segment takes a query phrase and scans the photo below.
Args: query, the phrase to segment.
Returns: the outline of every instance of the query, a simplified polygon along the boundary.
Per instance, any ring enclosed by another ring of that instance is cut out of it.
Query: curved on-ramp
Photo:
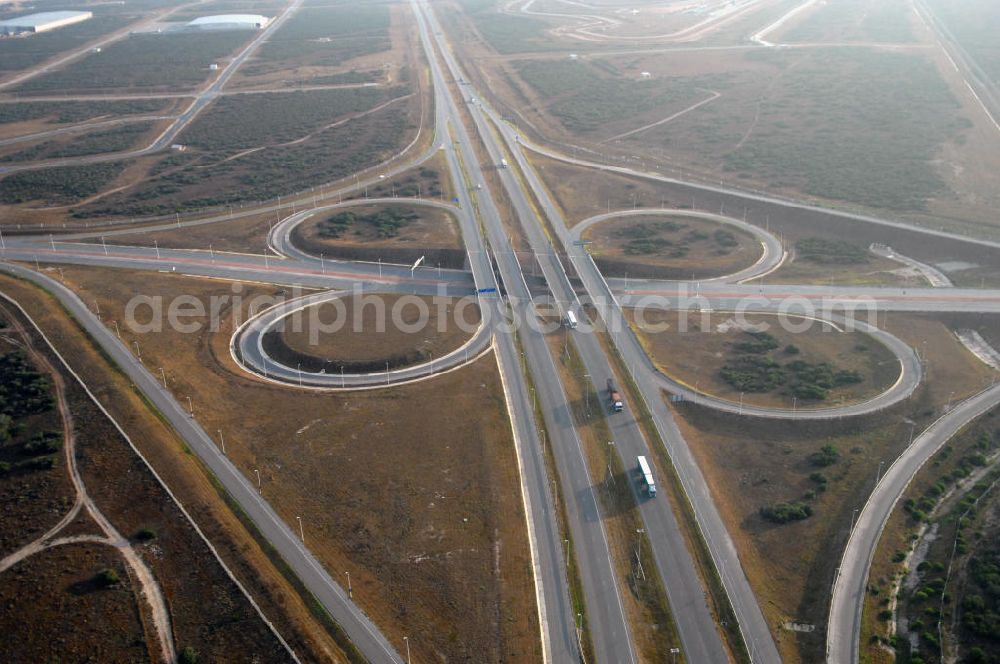
[[[264,336],[287,319],[305,310],[355,293],[347,291],[325,291],[280,303],[257,314],[243,323],[231,337],[230,352],[235,362],[245,371],[270,382],[310,389],[337,390],[375,389],[415,382],[457,369],[475,360],[492,349],[493,330],[486,322],[486,313],[473,335],[462,345],[439,358],[407,367],[380,372],[332,374],[306,371],[286,365],[269,355],[263,347]]]
[[[979,417],[1000,403],[1000,383],[991,387],[958,404],[928,427],[889,467],[878,483],[862,509],[848,539],[834,583],[827,629],[827,663],[832,664],[856,664],[859,658],[860,636],[868,575],[881,534],[895,507],[912,480],[925,463],[955,434],[974,419]]]
[[[764,276],[782,265],[787,255],[780,240],[773,234],[753,224],[736,218],[700,211],[669,208],[638,208],[631,210],[613,211],[592,216],[574,225],[570,231],[573,240],[581,242],[583,233],[595,224],[623,217],[642,216],[693,217],[732,226],[755,237],[761,245],[762,251],[760,258],[751,265],[733,273],[697,280],[703,282],[710,282],[714,281],[739,283]],[[645,280],[635,279],[634,283],[644,283]]]

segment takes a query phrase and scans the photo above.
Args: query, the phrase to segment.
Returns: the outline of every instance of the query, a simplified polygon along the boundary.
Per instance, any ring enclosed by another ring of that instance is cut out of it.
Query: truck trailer
[[[655,497],[656,491],[655,481],[650,467],[645,456],[637,456],[637,468],[641,484],[643,485],[649,497]]]
[[[623,403],[621,396],[616,387],[612,378],[608,378],[607,383],[607,387],[610,407],[613,412],[623,412]]]

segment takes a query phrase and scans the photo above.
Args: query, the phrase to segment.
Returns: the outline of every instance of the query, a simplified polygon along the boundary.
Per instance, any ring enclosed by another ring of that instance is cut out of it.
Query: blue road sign
[[[493,287],[491,288],[482,288],[478,290],[478,293],[493,293],[497,292],[497,288]]]

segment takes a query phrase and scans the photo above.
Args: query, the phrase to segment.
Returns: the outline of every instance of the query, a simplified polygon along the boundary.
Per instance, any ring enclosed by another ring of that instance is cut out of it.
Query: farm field
[[[727,313],[702,314],[696,311],[680,312],[645,311],[640,314],[632,309],[633,326],[656,362],[664,373],[696,389],[735,402],[772,407],[823,408],[866,400],[887,389],[899,375],[899,361],[880,343],[862,332],[841,332],[817,322],[802,332],[787,331],[776,316],[747,314],[739,318]],[[790,325],[803,325],[809,321],[789,318]]]
[[[0,149],[0,163],[30,162],[52,159],[66,159],[80,156],[123,151],[143,147],[151,143],[168,126],[166,122],[149,121],[124,124],[117,127],[32,143],[22,143]]]
[[[771,626],[784,662],[814,662],[823,657],[829,592],[841,550],[846,541],[854,508],[860,507],[875,483],[879,462],[890,463],[907,444],[912,421],[918,431],[937,418],[948,401],[970,395],[990,383],[993,374],[958,343],[948,327],[930,316],[890,316],[889,331],[924,350],[920,340],[927,340],[927,370],[931,376],[904,405],[873,418],[855,418],[836,423],[776,422],[730,417],[687,403],[675,409],[682,434],[691,446],[739,552],[741,561]],[[816,631],[793,631],[788,628],[791,622],[814,626]]]
[[[163,156],[147,169],[145,177],[121,191],[112,192],[73,209],[75,218],[88,218],[113,215],[144,216],[263,201],[333,181],[392,157],[415,134],[416,99],[402,89],[358,89],[229,96],[201,117],[178,139],[190,145],[188,150]]]
[[[208,80],[213,73],[209,70],[209,65],[224,59],[256,35],[254,31],[219,31],[208,35],[199,33],[139,33],[109,45],[99,53],[93,53],[61,69],[50,72],[24,82],[14,90],[21,95],[84,93],[115,91],[182,91],[196,87]]]
[[[755,263],[763,255],[760,243],[746,231],[721,223],[689,216],[670,217],[651,214],[647,216],[631,216],[600,222],[584,231],[583,239],[593,242],[589,249],[604,276],[618,276],[631,275],[638,278],[685,279],[706,278],[730,274]]]
[[[390,29],[393,11],[402,11],[403,6],[389,3],[370,3],[362,5],[331,4],[319,6],[305,6],[294,15],[260,48],[255,57],[242,68],[234,82],[235,87],[251,87],[266,84],[308,83],[312,85],[368,82],[379,79],[386,54],[393,46]],[[368,58],[377,54],[380,58]]]
[[[261,661],[280,662],[288,655],[246,598],[213,558],[208,548],[146,466],[76,381],[64,370],[41,339],[9,304],[0,305],[3,316],[28,330],[26,337],[13,327],[7,338],[20,337],[23,346],[14,354],[30,358],[33,347],[57,373],[51,375],[43,364],[4,355],[4,415],[17,426],[15,435],[3,441],[4,479],[24,484],[41,474],[68,476],[67,459],[61,451],[69,448],[61,418],[55,416],[56,426],[39,420],[38,415],[55,412],[58,384],[74,425],[72,431],[76,463],[88,495],[148,566],[168,603],[171,625],[178,652],[186,648],[215,659],[238,643],[257,653]],[[110,659],[135,657],[127,648],[139,647],[155,659],[160,644],[146,639],[138,619],[148,613],[138,585],[130,592],[124,559],[105,541],[100,551],[112,552],[110,558],[89,545],[53,550],[35,564],[31,555],[3,574],[22,583],[35,581],[30,611],[39,617],[37,624],[51,625],[52,620],[66,620],[65,658],[74,658],[89,650],[106,651]],[[18,629],[24,651],[47,647],[52,654],[51,632]],[[32,512],[36,491],[28,488],[16,503],[8,503],[8,515],[17,523]],[[102,536],[95,522],[84,511],[63,534]],[[108,630],[99,619],[92,624],[84,616],[99,616],[103,605],[112,626],[120,622],[121,632],[136,632],[130,622],[138,624],[139,640],[121,640],[114,627]],[[5,601],[1,620],[6,624],[24,619]],[[50,578],[61,574],[51,564],[60,561],[68,581],[50,586]],[[68,512],[75,494],[70,488],[57,515]],[[60,616],[63,605],[74,611],[68,616],[44,619],[46,615]],[[45,518],[50,528],[57,521],[51,514]],[[106,598],[86,599],[93,594],[104,594]],[[39,489],[49,484],[43,476]]]
[[[415,655],[427,660],[440,652],[451,658],[473,656],[490,661],[537,661],[539,648],[534,593],[517,468],[495,362],[489,355],[467,368],[413,386],[345,394],[312,393],[269,385],[248,377],[231,362],[228,345],[233,321],[227,315],[219,332],[133,334],[123,328],[123,336],[140,343],[145,363],[164,367],[171,391],[193,397],[199,422],[209,430],[225,429],[227,453],[252,481],[260,470],[263,495],[287,521],[295,526],[295,516],[302,515],[307,542],[336,578],[350,571],[355,599],[399,649],[404,635],[422,634],[410,643]],[[138,287],[120,272],[66,267],[66,277],[85,298],[98,300],[107,316],[117,318]],[[234,284],[143,273],[141,290],[170,298],[183,293],[206,299],[214,295],[234,295]],[[278,289],[249,285],[237,310],[243,318],[254,296],[274,297]],[[267,413],[267,417],[247,417],[247,413]]]
[[[0,139],[12,138],[83,123],[105,121],[139,115],[167,115],[176,112],[179,106],[190,101],[186,99],[139,99],[135,100],[103,101],[26,101],[0,103]]]
[[[107,6],[102,10],[95,11],[92,19],[51,32],[39,34],[26,39],[0,39],[0,81],[17,72],[28,69],[64,52],[83,47],[88,43],[123,28],[140,17],[133,9],[117,11]],[[23,12],[16,12],[13,16],[23,15]]]
[[[434,360],[458,348],[470,338],[480,321],[479,307],[473,302],[453,298],[373,293],[343,298],[343,310],[331,306],[312,306],[298,319],[288,319],[283,330],[274,330],[264,336],[263,345],[268,354],[289,366],[299,365],[304,371],[335,374],[342,370],[351,373],[365,373],[396,369]],[[411,326],[420,328],[410,332]]]
[[[421,256],[425,256],[425,264],[430,267],[439,266],[458,269],[464,265],[465,256],[457,221],[451,213],[438,208],[417,205],[409,206],[402,201],[393,205],[360,205],[318,214],[297,227],[293,232],[292,239],[297,246],[313,254],[348,260],[382,261],[392,263],[411,264]]]
[[[843,0],[833,3],[823,3],[791,20],[784,29],[780,29],[769,35],[769,39],[786,43],[876,42],[883,43],[906,44],[917,41],[912,25],[915,17],[910,4],[904,0]]]
[[[37,201],[55,205],[70,204],[92,197],[106,187],[124,171],[126,166],[124,162],[107,162],[80,166],[63,166],[20,172],[9,175],[0,180],[0,203],[17,204]]]

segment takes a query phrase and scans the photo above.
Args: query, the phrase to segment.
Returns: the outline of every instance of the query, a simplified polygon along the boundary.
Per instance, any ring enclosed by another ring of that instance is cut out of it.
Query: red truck
[[[607,382],[607,386],[609,398],[609,404],[613,412],[623,412],[623,402],[612,378],[608,378]]]

